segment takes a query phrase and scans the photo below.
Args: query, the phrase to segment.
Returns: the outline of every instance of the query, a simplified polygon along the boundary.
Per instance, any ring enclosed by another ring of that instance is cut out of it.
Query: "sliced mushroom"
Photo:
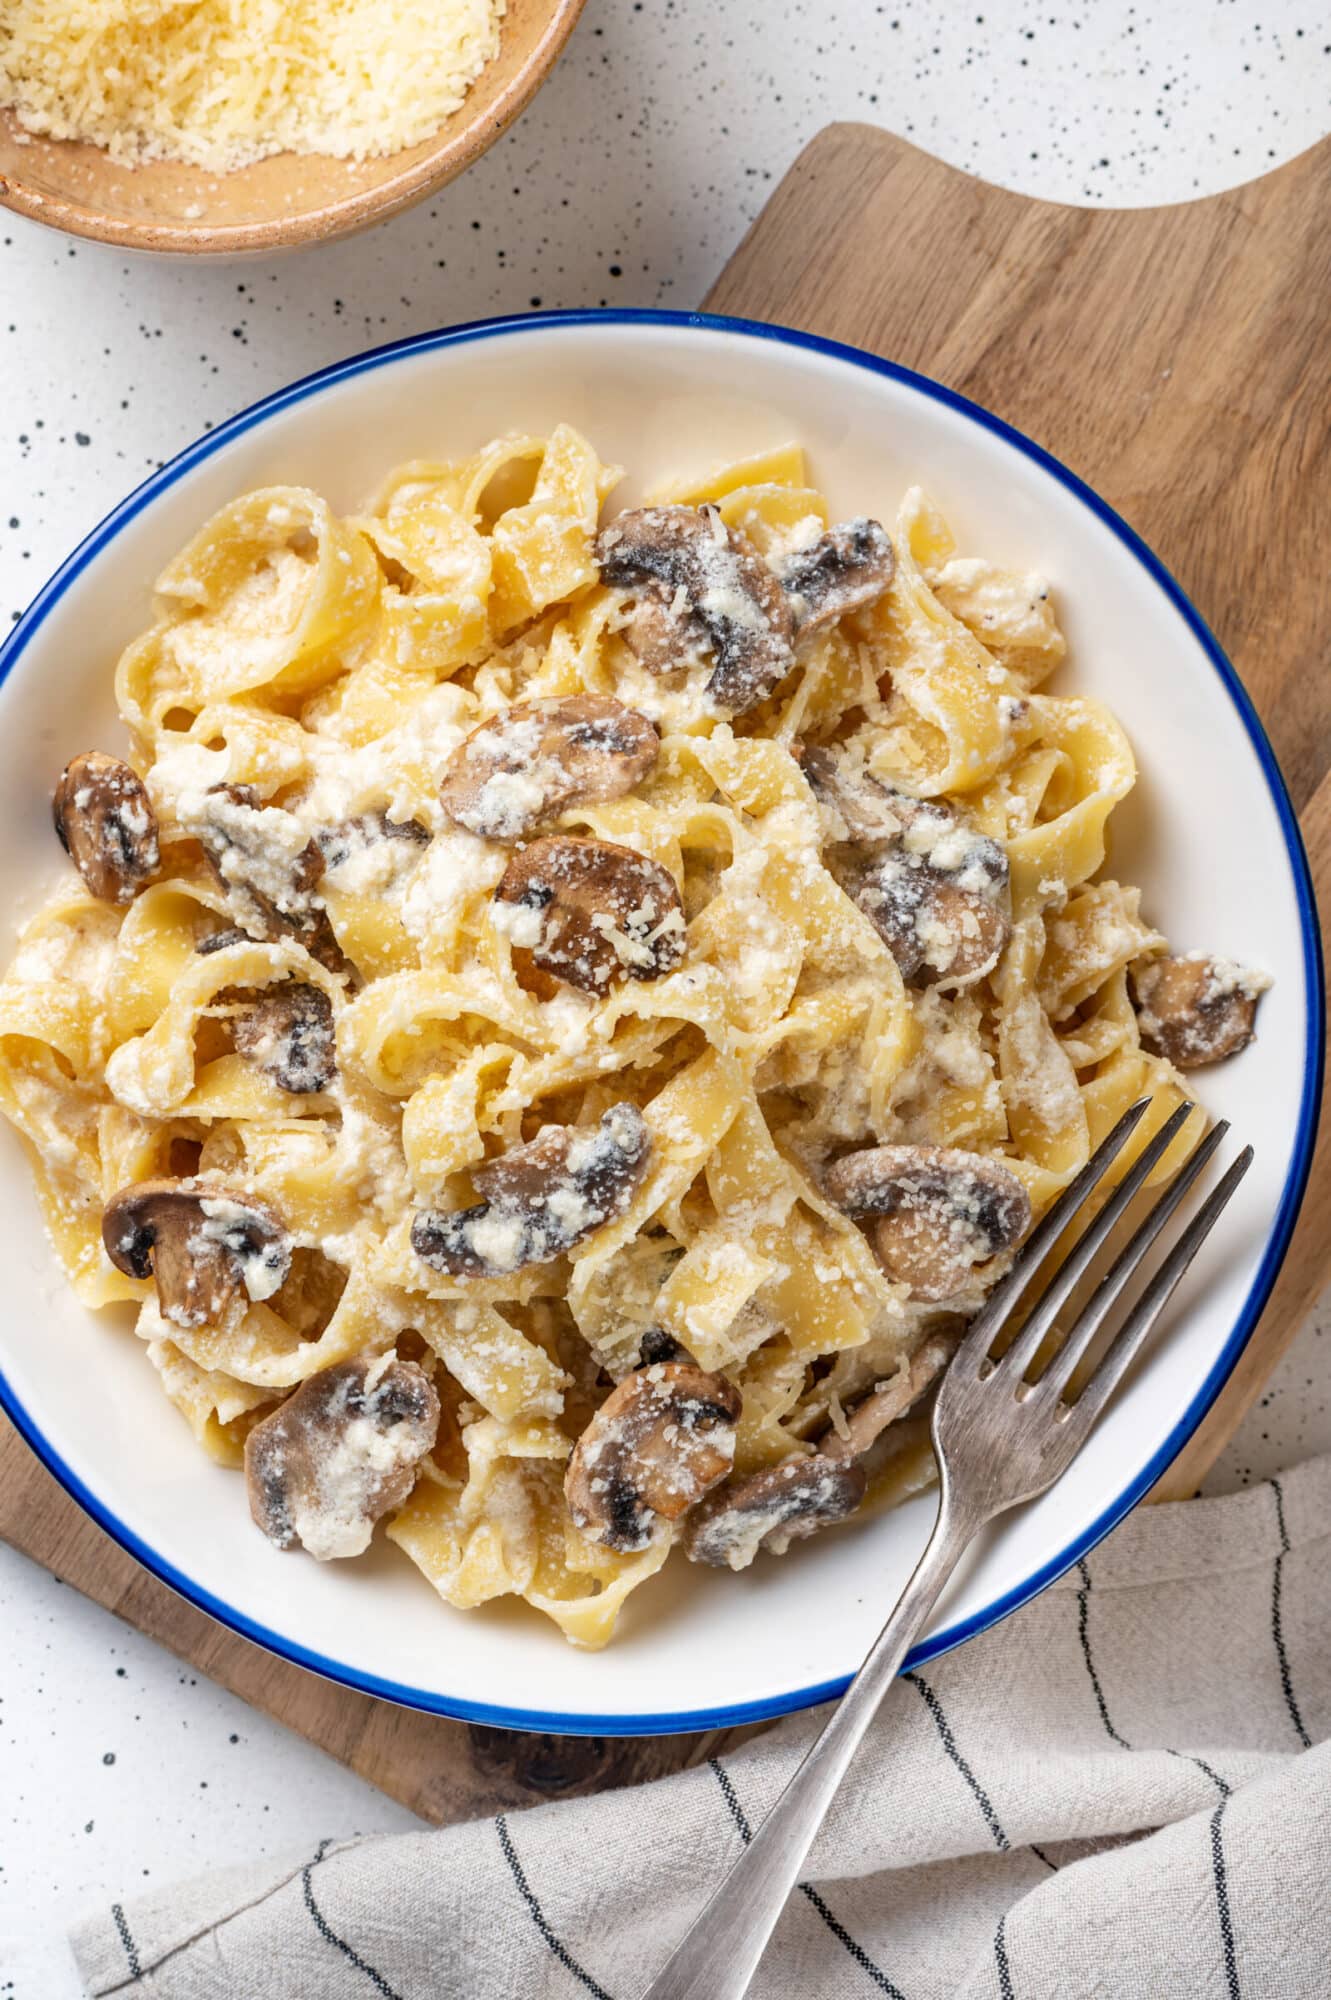
[[[324,871],[324,858],[316,841],[307,838],[299,821],[279,807],[265,806],[256,788],[248,785],[224,784],[208,788],[198,811],[182,822],[196,836],[240,926],[250,937],[269,942],[295,937],[330,971],[344,970],[345,962],[316,889]]]
[[[326,879],[339,889],[372,893],[381,892],[410,868],[431,839],[428,829],[417,820],[394,821],[383,811],[370,811],[321,829],[315,838],[323,860]]]
[[[316,1340],[327,1330],[346,1290],[349,1276],[348,1267],[334,1262],[321,1248],[306,1244],[293,1247],[290,1272],[272,1301],[272,1309],[301,1340]]]
[[[727,527],[715,506],[694,509],[682,506],[649,507],[619,515],[598,536],[596,555],[603,583],[643,591],[648,605],[647,641],[639,655],[650,668],[691,664],[697,656],[700,627],[715,662],[706,689],[716,704],[732,713],[744,713],[765,699],[794,666],[792,608],[784,590],[754,545],[737,530]],[[675,655],[669,653],[671,629],[675,635]]]
[[[817,800],[833,814],[833,828],[837,839],[858,843],[888,842],[899,838],[914,817],[921,800],[872,776],[867,770],[829,746],[796,744],[791,747]]]
[[[549,836],[534,841],[514,855],[495,892],[492,914],[511,942],[513,965],[520,983],[539,997],[551,998],[560,983],[600,995],[624,977],[652,981],[672,971],[685,956],[685,922],[678,886],[667,868],[636,851],[617,844],[572,836]]]
[[[227,926],[200,939],[195,946],[195,952],[199,955],[209,955],[237,944],[250,942],[248,934],[236,926]]]
[[[889,1380],[879,1384],[849,1412],[845,1434],[830,1430],[821,1441],[820,1449],[824,1457],[839,1462],[862,1458],[888,1426],[907,1413],[920,1399],[950,1361],[956,1343],[934,1335],[926,1340],[912,1357],[906,1369]]]
[[[336,1075],[332,1005],[324,990],[303,982],[289,981],[262,991],[232,1022],[235,1049],[285,1091],[300,1095],[328,1090]]]
[[[516,840],[573,806],[616,799],[632,791],[655,764],[661,744],[657,731],[646,717],[609,696],[583,694],[514,706],[475,730],[450,758],[439,794],[445,813],[472,833],[496,840]]]
[[[1017,1243],[1030,1225],[1030,1204],[1024,1185],[997,1160],[960,1150],[928,1146],[887,1145],[849,1154],[826,1169],[823,1183],[830,1198],[850,1216],[872,1220],[874,1248],[888,1275],[908,1285],[912,1299],[931,1301],[948,1299],[966,1287],[979,1267]]]
[[[658,676],[702,666],[711,651],[711,639],[704,623],[689,607],[683,592],[665,584],[647,583],[636,588],[620,633],[645,670]]]
[[[963,985],[994,969],[1011,931],[1008,859],[1001,847],[952,811],[883,783],[824,746],[803,750],[800,762],[816,796],[834,812],[847,838],[829,862],[845,890],[882,936],[905,978],[917,984]]]
[[[903,845],[846,874],[844,886],[884,939],[906,980],[918,985],[935,984],[957,988],[993,971],[1010,935],[1007,862],[996,842],[968,833],[963,865],[953,871],[933,866]],[[952,820],[944,837],[950,842],[959,823]]]
[[[838,621],[842,616],[875,602],[890,587],[895,569],[895,552],[888,536],[878,521],[860,517],[832,528],[807,549],[793,552],[778,566],[777,575],[791,602],[797,640],[802,639]]]
[[[54,823],[59,838],[92,896],[114,904],[128,904],[142,884],[158,871],[160,863],[159,834],[156,820],[144,782],[128,764],[97,751],[78,756],[65,767],[53,798]]]
[[[204,1182],[159,1179],[128,1185],[112,1197],[104,1212],[101,1236],[112,1263],[125,1274],[140,1279],[155,1278],[161,1312],[171,1322],[185,1327],[218,1326],[244,1297],[256,1302],[270,1298],[284,1282],[292,1260],[289,1234],[271,1209],[251,1196]]]
[[[320,1561],[357,1556],[369,1546],[376,1521],[406,1500],[415,1482],[417,1467],[434,1445],[440,1420],[440,1402],[431,1381],[415,1362],[363,1355],[317,1372],[249,1433],[245,1447],[246,1479],[252,1517],[266,1536],[283,1550],[299,1543]]]
[[[648,1367],[660,1363],[682,1361],[691,1362],[693,1358],[682,1344],[664,1328],[654,1325],[647,1328],[643,1334],[639,1345],[638,1368]]]
[[[462,1211],[422,1211],[413,1222],[410,1239],[417,1254],[432,1267],[458,1277],[487,1278],[508,1275],[530,1265],[548,1263],[624,1212],[645,1174],[651,1151],[651,1134],[638,1108],[626,1101],[608,1109],[596,1127],[548,1126],[533,1140],[472,1171],[472,1181],[483,1201]]]
[[[1133,978],[1138,1023],[1144,1047],[1184,1070],[1220,1061],[1242,1049],[1254,1037],[1257,1002],[1271,982],[1267,976],[1227,961],[1200,954],[1152,959],[1136,968]]]
[[[647,1547],[659,1520],[676,1521],[731,1471],[742,1398],[728,1378],[682,1362],[655,1363],[626,1377],[607,1397],[573,1450],[566,1473],[565,1491],[574,1524],[608,1547],[628,1551]]]
[[[806,1538],[852,1514],[864,1500],[868,1477],[860,1464],[815,1454],[761,1470],[721,1488],[692,1515],[684,1528],[683,1547],[690,1560],[737,1571],[748,1566],[762,1548],[781,1555],[794,1540]]]

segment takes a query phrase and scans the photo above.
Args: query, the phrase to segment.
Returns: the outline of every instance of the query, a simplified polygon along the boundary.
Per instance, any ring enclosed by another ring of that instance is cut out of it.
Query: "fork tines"
[[[1028,1398],[1048,1405],[1061,1396],[1126,1285],[1224,1139],[1230,1127],[1223,1119],[1209,1132],[1156,1201],[1108,1269],[1041,1375],[1030,1385],[1022,1381],[1064,1305],[1196,1106],[1184,1101],[1151,1138],[1054,1274],[1012,1343],[992,1365]],[[1067,1226],[1095,1190],[1152,1104],[1148,1097],[1135,1103],[1120,1119],[1038,1225],[1007,1275],[1001,1280],[963,1340],[949,1373],[959,1379],[984,1373],[993,1341]],[[1075,1413],[1087,1429],[1114,1389],[1252,1162],[1251,1146],[1234,1161],[1144,1289],[1074,1404],[1062,1402],[1056,1414],[1066,1418]]]

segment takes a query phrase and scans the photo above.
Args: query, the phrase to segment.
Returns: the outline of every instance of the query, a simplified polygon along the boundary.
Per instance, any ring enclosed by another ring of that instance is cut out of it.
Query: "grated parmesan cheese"
[[[429,137],[458,106],[497,48],[505,0],[236,0],[10,0],[0,11],[0,95],[30,132],[98,144],[122,164],[172,157],[220,173],[284,151],[360,159],[393,153]]]

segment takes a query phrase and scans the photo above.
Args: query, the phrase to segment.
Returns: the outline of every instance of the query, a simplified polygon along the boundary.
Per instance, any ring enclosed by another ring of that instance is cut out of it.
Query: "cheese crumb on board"
[[[217,173],[234,169],[279,152],[316,153],[357,160],[394,153],[428,138],[458,106],[498,47],[505,0],[240,0],[7,0],[0,12],[0,96],[30,133],[97,144],[125,165],[171,157]]]

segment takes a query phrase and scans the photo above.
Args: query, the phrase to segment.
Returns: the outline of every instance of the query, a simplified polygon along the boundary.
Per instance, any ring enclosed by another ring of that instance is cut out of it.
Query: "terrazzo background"
[[[1315,0],[1042,0],[844,0],[802,8],[770,0],[591,0],[564,61],[530,112],[478,167],[427,206],[368,236],[295,260],[212,267],[140,262],[6,219],[0,231],[0,620],[13,620],[50,570],[122,493],[202,430],[289,379],[369,345],[452,321],[543,305],[695,304],[802,143],[832,117],[876,121],[976,174],[1047,199],[1129,205],[1191,199],[1249,179],[1300,151],[1331,127],[1331,27]],[[74,2000],[80,1991],[62,1933],[82,1905],[249,1855],[410,1824],[408,1815],[4,1548],[0,1548],[0,2000]],[[1331,1445],[1331,1297],[1327,1297],[1208,1485],[1222,1491]]]

